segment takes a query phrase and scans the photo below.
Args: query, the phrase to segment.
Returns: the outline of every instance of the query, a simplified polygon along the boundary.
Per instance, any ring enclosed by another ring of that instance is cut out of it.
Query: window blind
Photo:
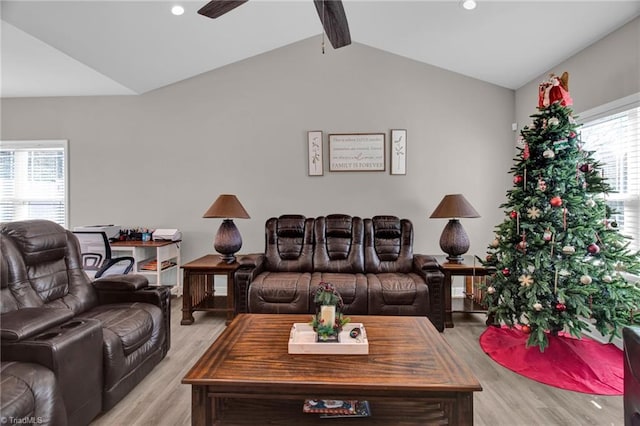
[[[607,195],[607,203],[616,212],[612,217],[617,223],[622,234],[633,238],[629,247],[633,250],[640,250],[640,102],[635,102],[634,106],[608,114],[599,114],[599,117],[591,120],[586,119],[581,130],[581,134],[585,150],[594,151],[593,157],[602,163],[604,176],[612,188],[613,192]]]
[[[67,141],[0,141],[0,222],[31,219],[48,219],[66,227],[67,223],[68,188],[67,165]]]

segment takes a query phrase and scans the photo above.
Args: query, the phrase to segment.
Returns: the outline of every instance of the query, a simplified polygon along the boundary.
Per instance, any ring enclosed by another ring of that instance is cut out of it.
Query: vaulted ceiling
[[[1,5],[1,93],[3,97],[64,96],[139,94],[323,33],[312,0],[273,1],[269,0],[252,0],[216,20],[197,15],[197,11],[208,0],[144,1],[60,1],[2,0]],[[345,0],[344,4],[353,41],[511,89],[517,88],[640,15],[640,0],[589,1],[499,1],[477,0],[478,6],[474,11],[464,10],[458,0],[432,1],[409,1]],[[181,4],[186,12],[181,16],[174,16],[169,11],[174,4]]]

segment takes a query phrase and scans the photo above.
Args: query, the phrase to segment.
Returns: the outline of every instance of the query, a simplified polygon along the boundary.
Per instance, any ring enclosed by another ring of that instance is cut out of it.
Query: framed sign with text
[[[329,134],[329,171],[385,171],[385,133],[354,133],[352,134]]]

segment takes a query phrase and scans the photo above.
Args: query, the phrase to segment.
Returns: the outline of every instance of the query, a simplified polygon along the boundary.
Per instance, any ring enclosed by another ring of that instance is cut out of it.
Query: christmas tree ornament
[[[544,231],[543,235],[543,239],[546,241],[551,241],[552,237],[552,234],[549,228],[548,228]]]
[[[567,269],[560,269],[558,273],[559,273],[559,275],[563,277],[567,277],[571,275],[571,271],[570,273]]]
[[[509,268],[503,268],[502,273],[505,277],[506,277],[510,276],[511,272]]]
[[[546,180],[540,179],[538,181],[538,190],[542,191],[543,192],[547,190],[547,185],[545,181]]]
[[[588,285],[592,283],[592,279],[591,276],[587,275],[582,275],[580,279],[581,284],[586,285]]]
[[[556,126],[560,124],[560,120],[556,117],[551,117],[548,121],[548,125],[552,126]]]
[[[521,241],[517,243],[516,247],[519,251],[524,252],[526,252],[527,245],[526,241]]]
[[[613,228],[617,228],[618,226],[618,225],[617,221],[614,220],[610,222],[610,226]]]
[[[552,207],[559,207],[561,206],[563,202],[561,197],[559,196],[555,196],[551,198],[549,202]]]
[[[496,248],[500,246],[499,245],[500,243],[498,238],[497,238],[492,241],[491,246],[492,248]]]
[[[534,207],[530,207],[527,211],[527,214],[528,218],[533,219],[537,219],[540,217],[541,213],[540,209],[536,208],[538,207],[532,206]]]
[[[595,200],[591,199],[589,199],[585,201],[585,203],[586,207],[591,208],[595,207],[596,205],[596,204]]]
[[[595,243],[591,243],[587,248],[588,252],[591,254],[596,254],[600,252],[600,247]]]
[[[531,265],[528,265],[526,269],[528,269],[526,270],[530,272],[528,273],[533,273],[535,270],[535,266],[530,264]]]
[[[562,312],[566,311],[567,307],[564,303],[558,302],[555,307],[557,308],[555,309],[561,312]]]
[[[587,173],[591,171],[592,170],[592,166],[590,164],[586,163],[580,165],[579,170],[584,173]]]
[[[491,286],[487,287],[487,290],[486,290],[488,294],[494,294],[496,291],[495,287]]]
[[[523,274],[518,278],[518,282],[519,280],[521,286],[526,287],[530,287],[533,283],[534,281],[532,276],[527,274]]]
[[[511,211],[509,214],[510,218],[512,219],[516,219],[518,217],[518,213],[515,211]]]
[[[532,305],[533,309],[538,312],[542,310],[543,309],[543,305],[541,303],[537,302]]]
[[[565,71],[560,77],[550,74],[549,79],[539,85],[538,94],[538,107],[543,108],[552,106],[556,102],[562,106],[571,106],[573,102],[569,92],[568,84],[569,74]]]
[[[562,248],[562,252],[565,254],[569,254],[568,255],[576,253],[575,252],[575,247],[571,245],[567,245]]]
[[[606,283],[611,283],[613,280],[611,276],[609,275],[605,275],[602,277],[602,281]]]
[[[551,149],[549,148],[543,151],[543,157],[547,159],[553,159],[555,156],[555,152]]]
[[[521,184],[523,181],[523,176],[519,175],[516,175],[513,179],[513,183],[517,185]]]
[[[525,324],[521,326],[521,331],[526,334],[530,334],[531,330],[530,326],[526,324]]]
[[[523,150],[522,155],[523,160],[527,161],[530,157],[530,151],[528,143],[525,142]]]

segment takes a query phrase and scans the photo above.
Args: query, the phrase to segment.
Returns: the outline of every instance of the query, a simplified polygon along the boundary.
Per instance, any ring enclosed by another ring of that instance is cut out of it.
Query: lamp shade
[[[235,195],[227,194],[223,194],[218,196],[218,197],[205,213],[204,212],[203,218],[241,218],[246,219],[250,218],[249,214],[246,211]]]
[[[444,197],[429,218],[476,218],[481,216],[466,199],[462,194],[449,194]]]

